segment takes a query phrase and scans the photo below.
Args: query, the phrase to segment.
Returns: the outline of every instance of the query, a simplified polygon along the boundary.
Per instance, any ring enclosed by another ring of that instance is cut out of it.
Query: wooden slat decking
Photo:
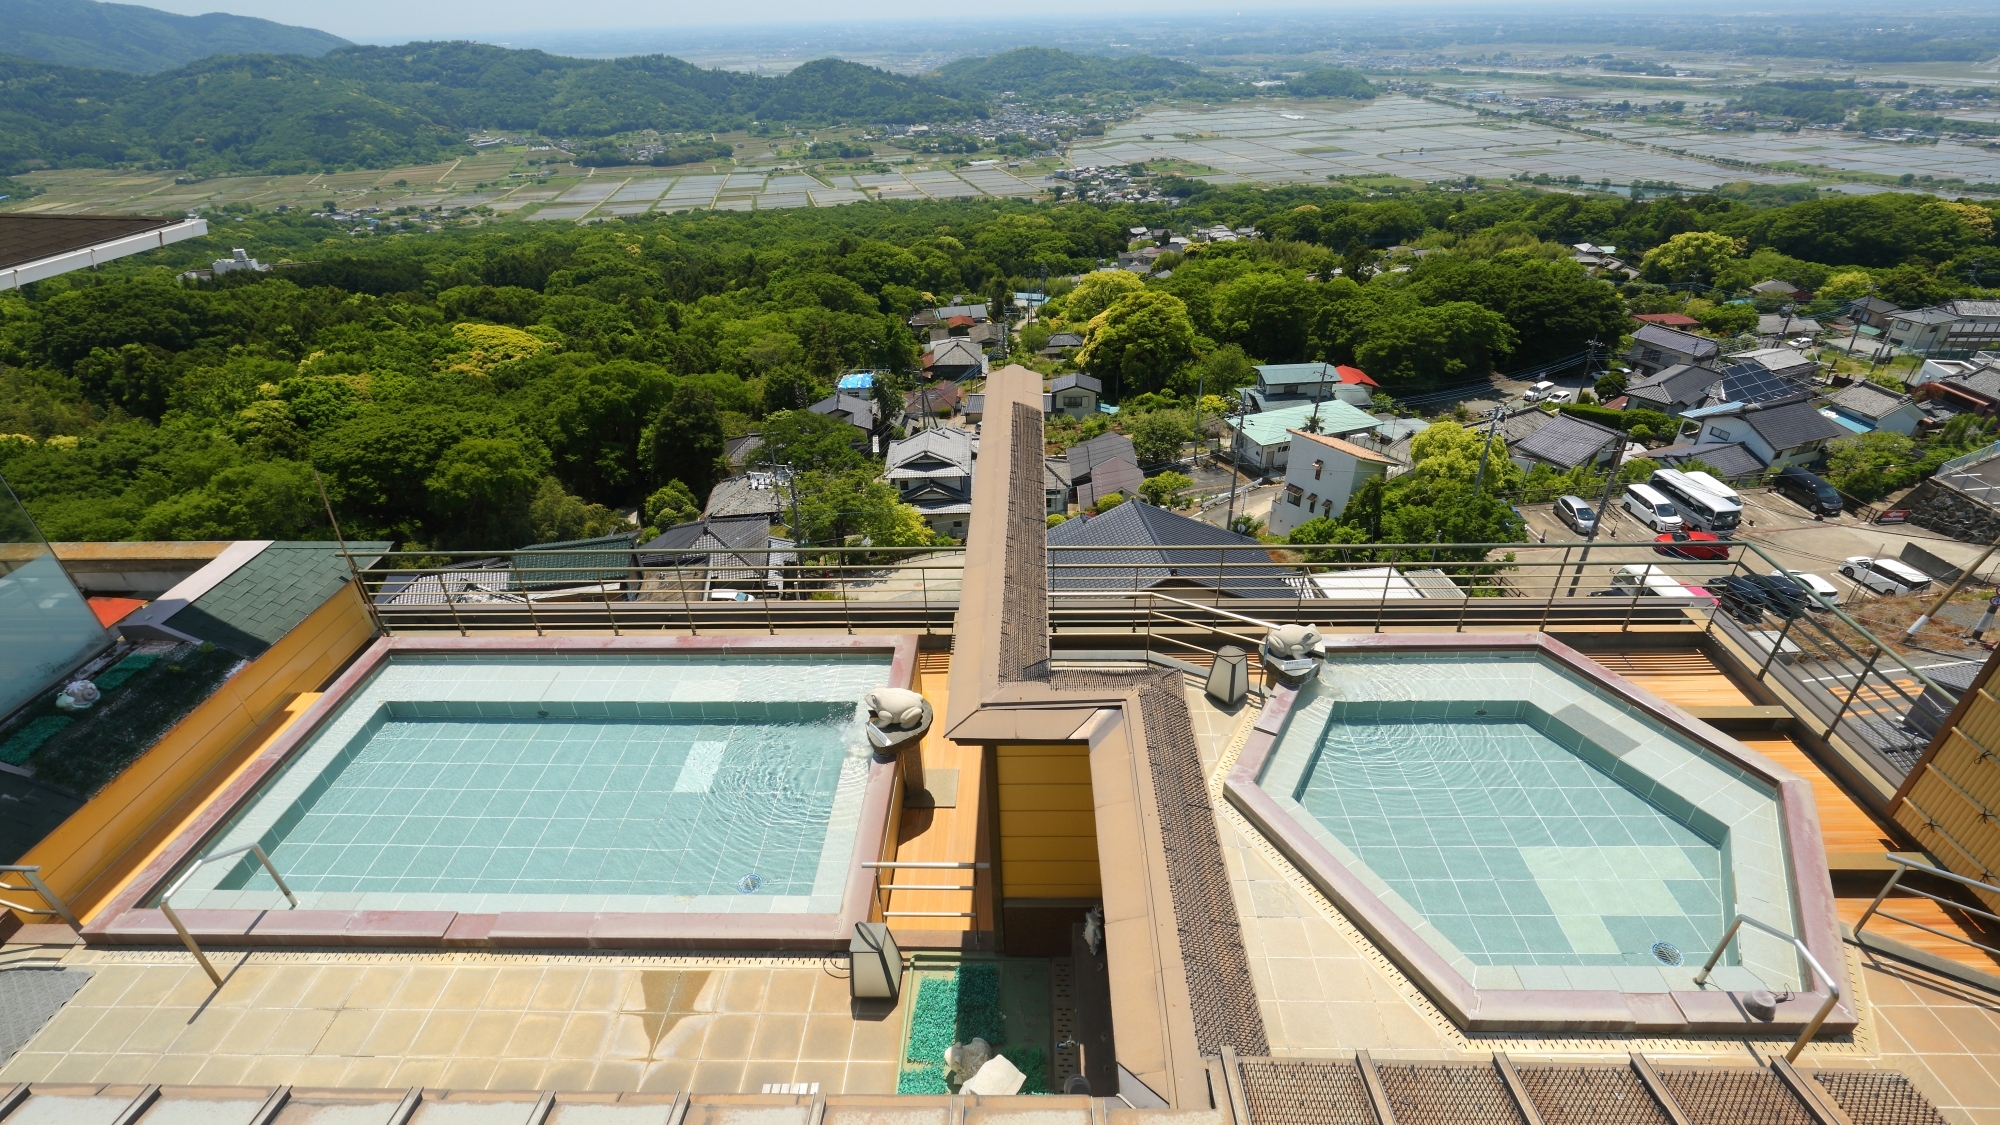
[[[1698,649],[1690,648],[1684,650],[1619,652],[1587,652],[1588,656],[1613,672],[1670,703],[1697,712],[1705,708],[1751,706],[1755,703],[1724,670]]]
[[[950,653],[923,651],[918,658],[919,689],[932,704],[935,720],[920,749],[924,770],[951,769],[959,770],[957,807],[901,810],[896,861],[992,861],[981,847],[981,823],[984,756],[980,747],[959,745],[944,738],[942,730],[949,703],[948,688]],[[996,915],[990,871],[977,872],[977,908],[970,906],[973,896],[955,891],[896,891],[883,896],[888,911],[956,912],[977,909],[977,929],[991,933]],[[956,944],[962,934],[975,928],[973,920],[956,918],[891,918],[891,929],[904,948]],[[882,870],[882,883],[958,884],[975,882],[973,870]]]

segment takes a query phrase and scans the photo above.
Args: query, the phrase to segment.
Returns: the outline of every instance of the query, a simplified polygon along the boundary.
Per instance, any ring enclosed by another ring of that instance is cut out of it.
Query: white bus
[[[1736,500],[1722,497],[1701,486],[1686,474],[1672,469],[1659,469],[1654,472],[1648,482],[1652,487],[1666,495],[1688,524],[1719,535],[1728,535],[1739,527],[1742,505]]]
[[[1681,470],[1682,474],[1699,488],[1715,496],[1741,504],[1742,500],[1740,495],[1726,484],[1712,475],[1702,470]]]

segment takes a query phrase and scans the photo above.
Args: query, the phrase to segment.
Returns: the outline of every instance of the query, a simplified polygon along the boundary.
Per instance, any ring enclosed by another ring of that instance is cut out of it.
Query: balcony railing
[[[1785,568],[1753,541],[1668,545],[1603,540],[1595,542],[1371,544],[1300,547],[1126,545],[1048,548],[1049,626],[1057,648],[1172,651],[1257,641],[1259,622],[1307,621],[1329,631],[1626,633],[1697,628],[1736,647],[1763,682],[1790,698],[1817,735],[1840,738],[1891,780],[1904,776],[1956,697],[1839,607],[1809,593],[1762,597],[1746,582]],[[591,548],[577,552],[390,553],[356,575],[383,630],[391,634],[454,632],[669,634],[820,632],[952,632],[960,593],[964,551],[887,551],[866,547],[812,548],[802,551],[684,548],[665,560],[638,550]]]

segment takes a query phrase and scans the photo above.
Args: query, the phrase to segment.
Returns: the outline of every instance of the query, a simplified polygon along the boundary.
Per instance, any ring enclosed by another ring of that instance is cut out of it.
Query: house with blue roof
[[[1375,417],[1345,402],[1331,400],[1323,402],[1303,404],[1249,414],[1228,420],[1241,470],[1267,476],[1282,473],[1287,465],[1292,429],[1337,437],[1373,432],[1382,423]]]

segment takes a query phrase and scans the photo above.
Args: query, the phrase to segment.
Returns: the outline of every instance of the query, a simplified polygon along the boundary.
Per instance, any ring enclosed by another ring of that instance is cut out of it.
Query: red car
[[[1729,557],[1729,549],[1731,545],[1708,531],[1683,529],[1657,535],[1654,549],[1657,554],[1691,560],[1726,561]]]

